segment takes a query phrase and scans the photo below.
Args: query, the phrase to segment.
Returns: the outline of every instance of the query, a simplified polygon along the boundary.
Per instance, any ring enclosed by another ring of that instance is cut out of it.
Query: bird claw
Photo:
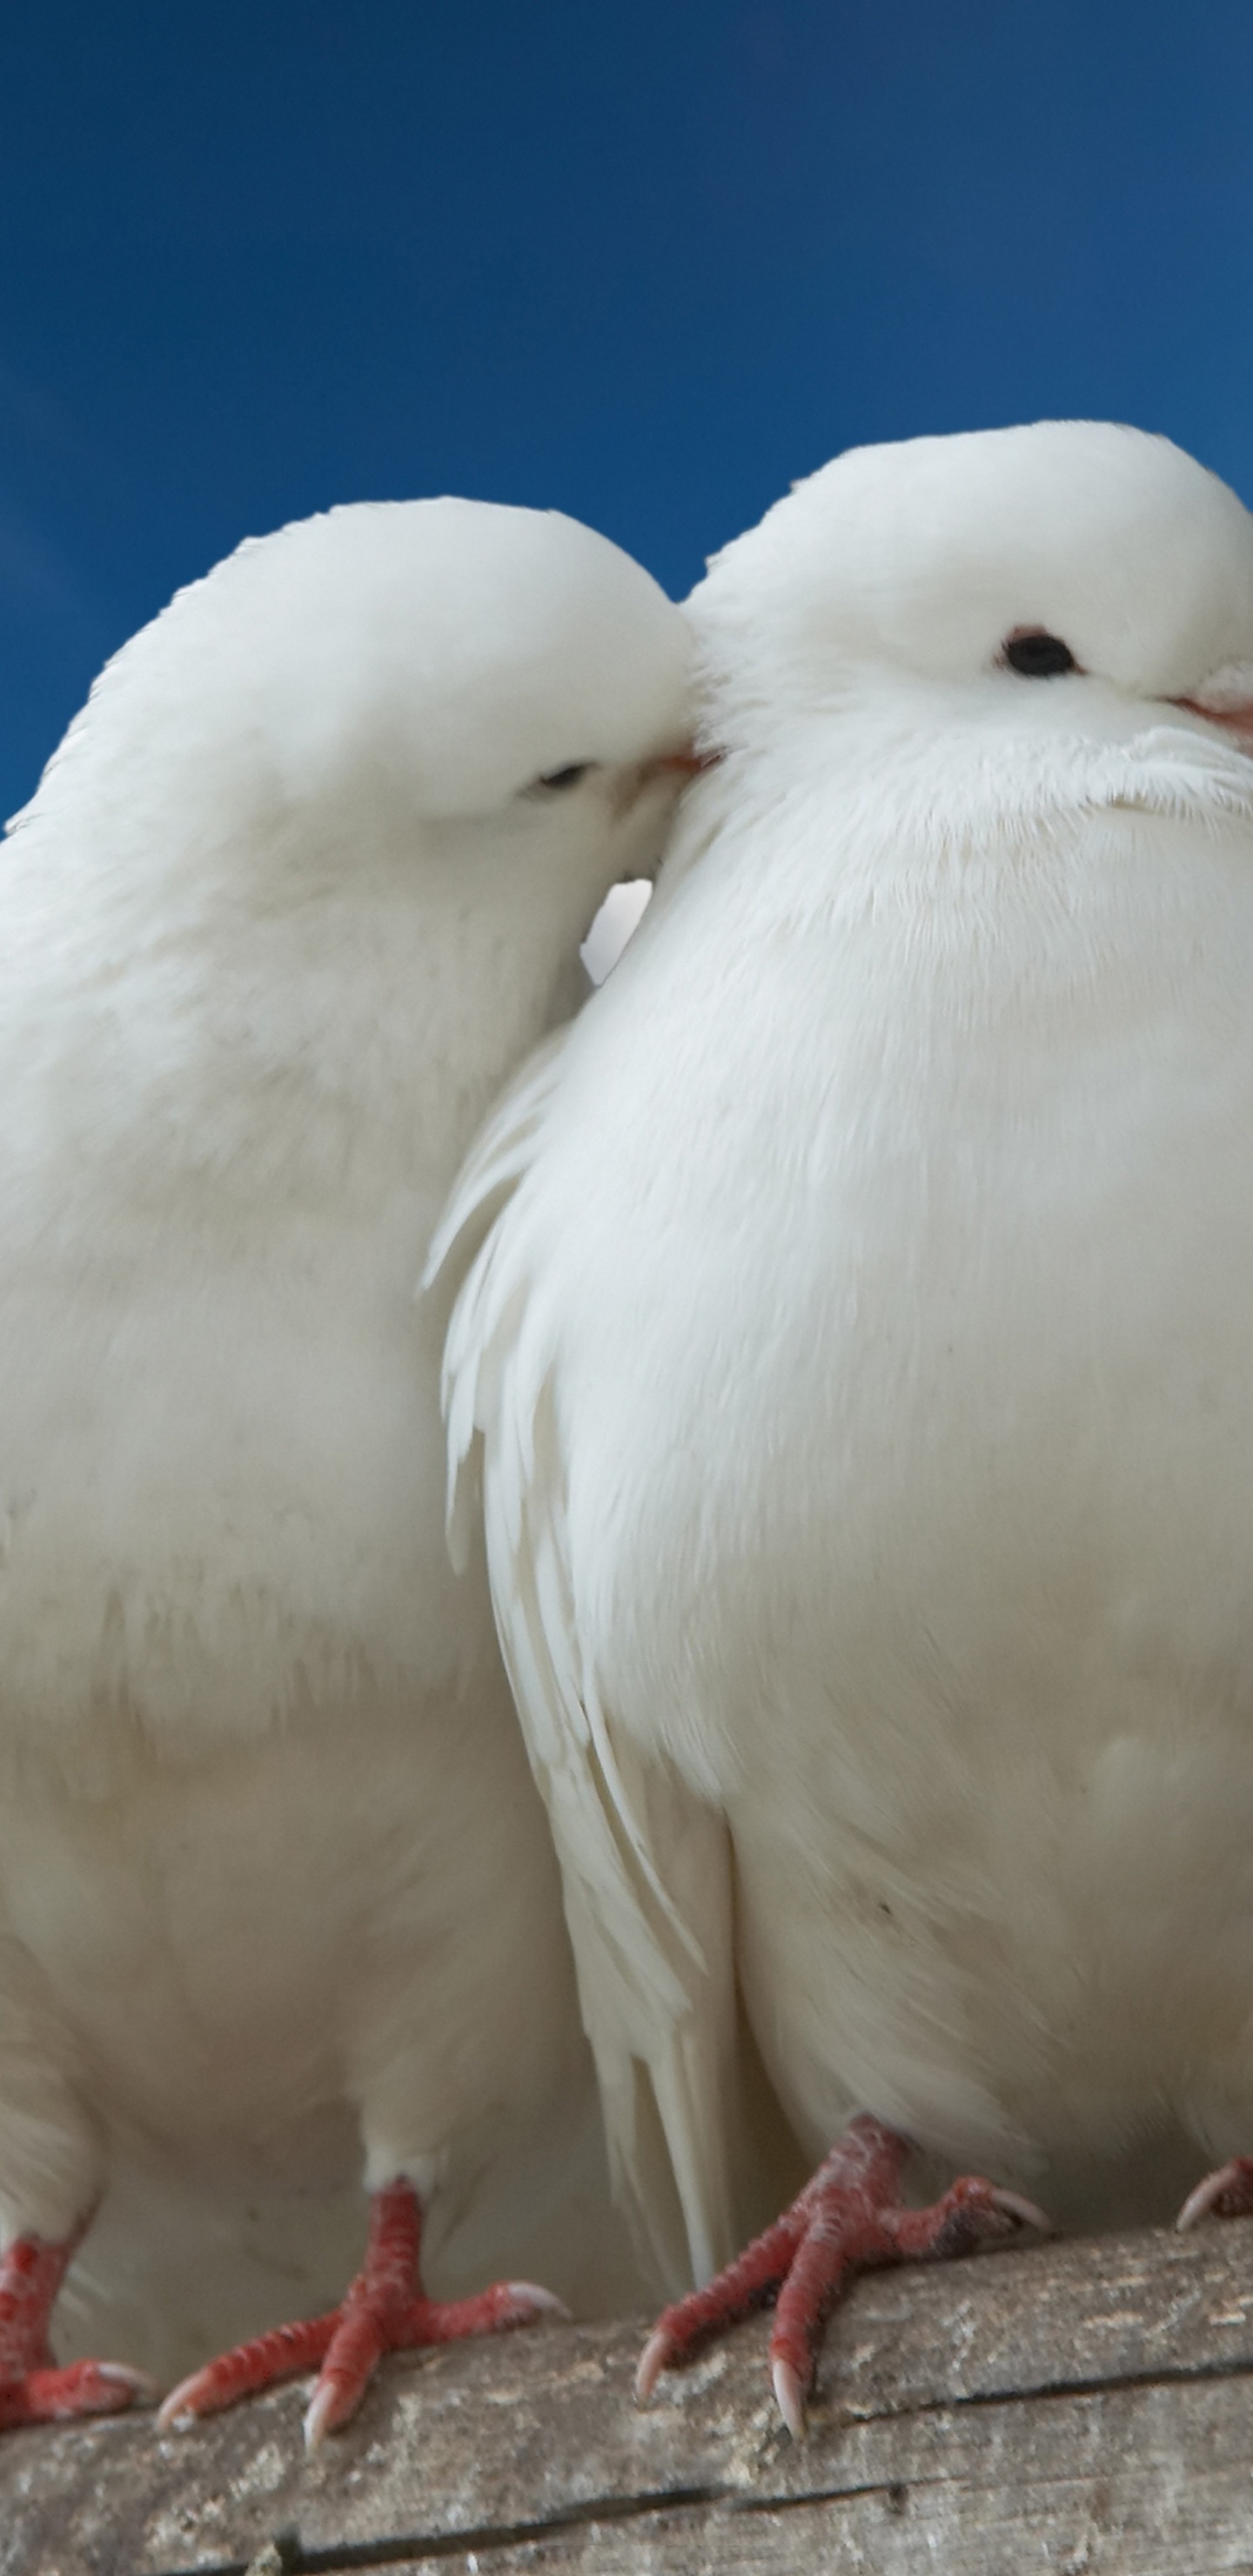
[[[149,2403],[155,2402],[157,2394],[157,2384],[148,2373],[132,2366],[107,2362],[96,2362],[89,2365],[99,2379],[126,2390],[132,2398],[140,2398]]]
[[[151,2401],[157,2391],[146,2373],[125,2364],[86,2358],[58,2368],[49,2349],[49,2322],[67,2267],[89,2223],[89,2212],[63,2237],[53,2241],[30,2234],[14,2238],[0,2259],[0,2430],[123,2411],[137,2400]]]
[[[1203,2178],[1184,2202],[1175,2223],[1178,2232],[1187,2232],[1207,2216],[1234,2217],[1253,2213],[1253,2158],[1237,2156]]]
[[[565,2305],[543,2286],[523,2281],[499,2282],[471,2298],[448,2302],[430,2301],[422,2290],[420,2268],[421,2213],[415,2192],[401,2180],[374,2195],[366,2260],[338,2310],[279,2328],[214,2360],[170,2391],[159,2413],[160,2426],[180,2429],[236,2399],[312,2369],[319,2371],[304,2419],[305,2448],[312,2451],[354,2414],[379,2360],[389,2351],[412,2350],[529,2325],[544,2315],[570,2320]]]
[[[929,2211],[882,2209],[878,2216],[888,2236],[899,2241],[901,2259],[947,2259],[1004,2242],[1026,2229],[1047,2238],[1056,2233],[1052,2222],[1042,2209],[1024,2196],[976,2177],[964,2177]]]
[[[551,2316],[561,2322],[569,2323],[573,2322],[571,2312],[562,2300],[542,2286],[522,2281],[502,2285],[515,2305],[516,2313],[511,2320],[514,2324],[522,2324],[543,2316]]]
[[[136,2401],[150,2402],[156,2395],[155,2385],[145,2372],[119,2363],[84,2360],[60,2368],[53,2366],[34,2368],[13,2379],[0,2382],[0,2427],[7,2429],[125,2411]]]
[[[805,2402],[806,2390],[799,2373],[784,2356],[773,2359],[771,2370],[773,2389],[782,2419],[793,2441],[804,2441],[807,2429]],[[671,2338],[663,2325],[659,2325],[648,2338],[637,2367],[634,2388],[635,2402],[642,2407],[651,2399],[661,2375],[670,2362],[674,2349]]]
[[[379,2358],[388,2350],[417,2349],[474,2334],[524,2328],[546,2315],[570,2323],[570,2312],[554,2294],[537,2284],[517,2281],[499,2284],[469,2300],[445,2305],[420,2299],[390,2318],[382,2311],[373,2319],[374,2333],[362,2333],[360,2320],[340,2349],[338,2328],[327,2353],[303,2421],[304,2446],[311,2454],[355,2412]]]
[[[158,2408],[156,2418],[158,2431],[187,2431],[196,2423],[202,2413],[213,2412],[212,2387],[214,2365],[210,2364],[184,2378],[165,2397]]]
[[[773,2390],[782,2420],[793,2441],[802,2443],[807,2434],[806,2400],[807,2388],[801,2377],[789,2360],[778,2355],[772,2362],[771,2375]]]
[[[990,2195],[992,2204],[1018,2225],[1032,2230],[1045,2238],[1050,2238],[1057,2233],[1055,2224],[1044,2210],[1024,2196],[994,2185]]]
[[[328,2432],[333,2431],[354,2409],[358,2396],[354,2393],[345,2405],[345,2393],[338,2380],[319,2377],[303,2419],[303,2440],[306,2453],[311,2455],[320,2448]]]
[[[886,2264],[961,2255],[1029,2228],[1046,2235],[1053,2232],[1046,2214],[1027,2198],[977,2177],[963,2177],[931,2209],[906,2209],[897,2198],[906,2142],[864,2114],[853,2122],[791,2208],[715,2280],[663,2313],[641,2353],[635,2384],[637,2403],[648,2401],[664,2369],[681,2366],[737,2320],[775,2299],[776,2313],[770,2348],[771,2379],[781,2418],[795,2441],[806,2436],[806,2403],[825,2317],[853,2273]]]
[[[638,2364],[634,2384],[635,2401],[640,2407],[646,2406],[653,2394],[660,2376],[669,2363],[672,2350],[671,2338],[664,2325],[659,2323],[648,2338]]]

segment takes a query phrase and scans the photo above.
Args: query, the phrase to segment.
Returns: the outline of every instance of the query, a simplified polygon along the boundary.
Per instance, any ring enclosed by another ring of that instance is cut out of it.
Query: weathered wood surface
[[[775,2422],[763,2365],[766,2324],[752,2324],[637,2413],[629,2397],[640,2327],[547,2329],[389,2365],[353,2426],[307,2463],[300,2448],[301,2391],[294,2385],[184,2435],[159,2437],[149,2416],[5,2436],[0,2448],[0,2576],[235,2576],[377,2568],[568,2576],[738,2576],[740,2571],[843,2570],[890,2576],[1217,2576],[1253,2568],[1253,2223],[1215,2224],[1186,2239],[1155,2232],[1050,2246],[862,2280],[830,2330],[809,2442],[795,2449]]]

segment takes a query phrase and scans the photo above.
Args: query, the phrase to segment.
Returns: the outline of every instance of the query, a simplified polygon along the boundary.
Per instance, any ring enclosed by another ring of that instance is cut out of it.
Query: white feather
[[[650,764],[682,743],[689,643],[681,616],[629,558],[560,516],[446,501],[345,509],[243,548],[118,655],[5,844],[0,882],[0,1509],[0,2204],[8,2230],[59,2235],[106,2191],[79,2273],[93,2339],[119,2319],[134,2358],[166,2374],[207,2358],[197,2327],[226,2339],[338,2294],[361,2245],[356,2183],[406,2173],[477,2229],[433,2276],[458,2286],[489,2241],[515,2274],[533,2254],[583,2303],[631,2278],[595,2200],[591,2092],[552,1857],[495,1645],[480,1549],[457,1582],[444,1553],[438,1375],[443,1313],[413,1297],[437,1208],[492,1093],[579,991],[578,944],[610,881],[654,865],[676,786]]]
[[[810,2155],[860,2106],[947,2158],[1033,2179],[1064,2212],[1168,2208],[1190,2159],[1253,2142],[1253,1615],[1247,1568],[1253,1555],[1253,764],[1231,674],[1253,661],[1253,526],[1234,496],[1162,440],[1067,424],[850,455],[811,480],[720,559],[690,605],[704,661],[703,736],[724,759],[694,792],[642,929],[549,1066],[521,1169],[454,1316],[447,1368],[458,1443],[479,1423],[496,1608],[558,1838],[584,1999],[621,2156],[631,2154],[619,2065],[639,2053],[651,2068],[695,2251],[717,2238],[725,2204],[712,2132],[729,2139],[732,1955],[762,2059]],[[1026,629],[1062,637],[1079,668],[1033,683],[1005,663],[1005,640]],[[681,2102],[663,2078],[681,2047],[700,2073]]]

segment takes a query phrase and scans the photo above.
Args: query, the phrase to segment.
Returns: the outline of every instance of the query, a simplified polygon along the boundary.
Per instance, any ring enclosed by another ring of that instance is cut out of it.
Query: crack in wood
[[[258,2576],[261,2567],[277,2576],[340,2576],[418,2561],[485,2555],[540,2543],[599,2523],[641,2521],[654,2516],[718,2509],[739,2516],[792,2514],[824,2510],[882,2497],[888,2511],[897,2516],[907,2511],[912,2491],[936,2483],[930,2479],[865,2481],[854,2478],[794,2492],[748,2492],[727,2483],[714,2483],[649,2490],[636,2495],[604,2494],[534,2518],[441,2531],[383,2535],[369,2541],[305,2549],[298,2532],[287,2527],[273,2534],[262,2554],[158,2571],[160,2576]],[[1253,2360],[1216,2360],[1212,2363],[1092,2378],[1040,2382],[1030,2387],[971,2392],[881,2412],[859,2411],[842,2419],[848,2428],[879,2423],[895,2423],[996,2406],[1011,2407],[1164,2386],[1253,2377]]]
[[[1021,2405],[1162,2386],[1200,2384],[1216,2380],[1253,2378],[1253,2356],[1236,2359],[1216,2358],[1210,2362],[1081,2377],[1034,2382],[1026,2387],[965,2391],[885,2409],[839,2409],[837,2401],[830,2411],[831,2430],[881,2424],[902,2424],[934,2416],[987,2407]]]
[[[435,2559],[520,2547],[597,2523],[630,2521],[657,2514],[722,2504],[735,2497],[733,2488],[710,2485],[657,2490],[636,2496],[603,2496],[509,2525],[487,2525],[437,2533],[403,2535],[325,2548],[304,2549],[296,2533],[284,2531],[274,2535],[269,2545],[276,2553],[282,2576],[339,2576],[339,2571],[368,2570],[422,2558]],[[198,2563],[196,2567],[155,2571],[155,2576],[250,2576],[257,2562],[253,2559]]]

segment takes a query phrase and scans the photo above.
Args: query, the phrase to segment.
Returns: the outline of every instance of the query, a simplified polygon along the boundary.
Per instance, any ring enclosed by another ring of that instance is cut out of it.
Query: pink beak
[[[1169,702],[1228,732],[1244,747],[1253,749],[1253,699],[1233,706],[1219,708],[1208,706],[1195,699],[1181,698]]]
[[[660,755],[642,764],[641,777],[647,780],[665,776],[693,777],[716,765],[720,755],[713,752],[699,752],[692,748],[687,748],[668,754]]]

